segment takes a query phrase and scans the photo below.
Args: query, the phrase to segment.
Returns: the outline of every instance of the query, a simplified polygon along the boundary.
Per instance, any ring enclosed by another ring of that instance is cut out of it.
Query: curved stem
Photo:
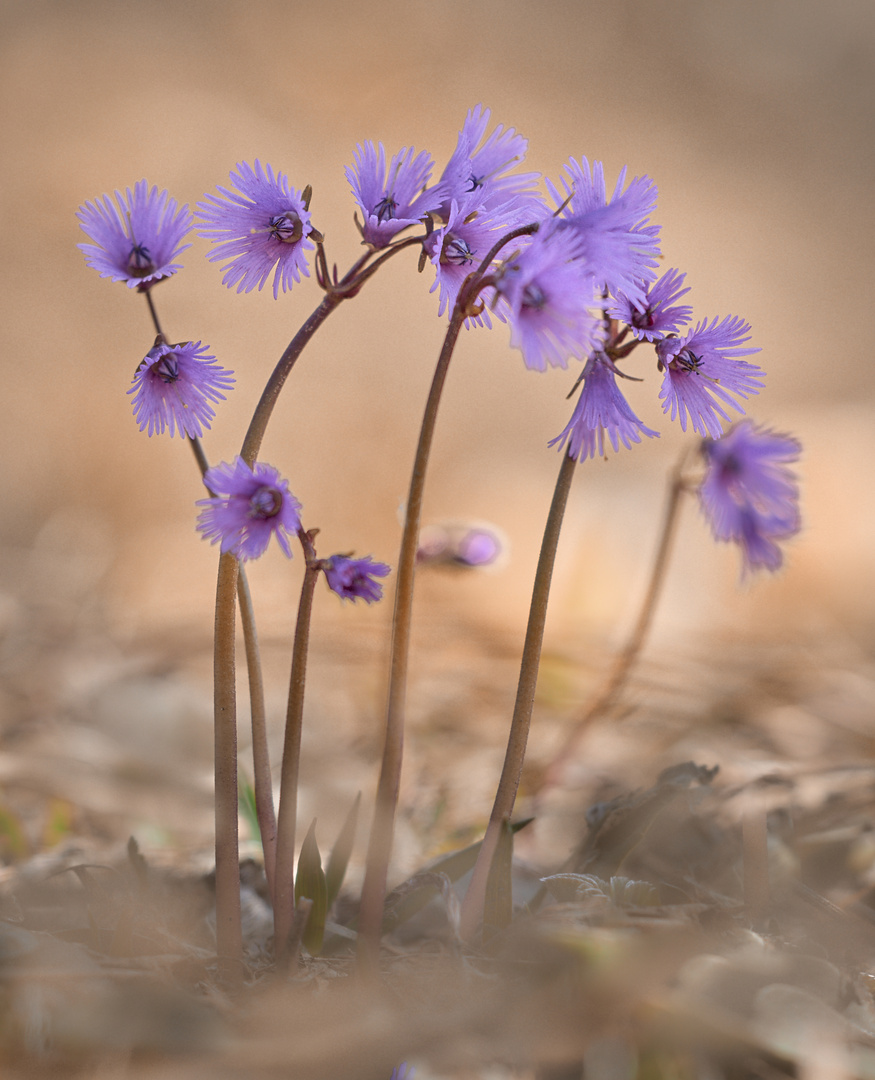
[[[239,878],[236,697],[235,657],[237,560],[232,553],[220,555],[217,586],[214,652],[214,739],[216,862],[216,937],[220,979],[224,984],[238,985],[242,976],[242,940]]]
[[[151,317],[157,334],[164,337],[163,331],[160,323],[154,303],[151,296],[151,289],[146,289],[144,293]]]
[[[577,461],[565,453],[562,461],[547,521],[534,583],[514,711],[511,723],[505,759],[490,819],[461,911],[460,934],[465,939],[472,939],[481,920],[489,871],[502,829],[502,823],[508,821],[512,813],[523,767],[533,707],[552,576],[561,527]]]
[[[426,473],[440,399],[448,368],[461,326],[467,313],[465,303],[456,303],[438,361],[426,405],[412,472],[397,572],[384,748],[362,892],[359,925],[359,955],[364,964],[374,966],[379,948],[387,874],[391,850],[403,752],[404,715],[416,557]]]
[[[265,387],[254,413],[244,440],[240,455],[251,468],[258,455],[268,422],[285,382],[301,352],[328,316],[344,299],[343,295],[331,293],[325,295],[320,304],[306,321],[289,344],[275,367]]]
[[[267,734],[266,708],[260,654],[252,598],[244,568],[241,564],[238,571],[237,594],[243,631],[249,686],[254,791],[257,817],[269,895],[273,901],[277,842],[277,827],[272,788],[272,774]]]
[[[644,645],[666,577],[666,573],[679,519],[681,496],[689,488],[682,471],[688,454],[684,453],[670,475],[660,537],[647,589],[636,622],[605,681],[576,723],[560,749],[544,772],[539,792],[555,784],[564,765],[591,724],[615,706]]]
[[[282,765],[279,811],[277,826],[276,871],[274,890],[274,947],[277,958],[284,955],[294,916],[294,864],[297,798],[307,661],[313,596],[320,569],[312,542],[312,535],[302,531],[298,534],[305,552],[306,564],[297,617],[289,690]]]

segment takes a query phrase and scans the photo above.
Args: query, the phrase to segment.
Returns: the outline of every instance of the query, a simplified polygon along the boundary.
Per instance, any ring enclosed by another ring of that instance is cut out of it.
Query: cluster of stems
[[[239,880],[236,673],[236,611],[241,615],[250,697],[255,801],[267,882],[274,912],[276,958],[287,967],[299,948],[311,900],[294,898],[294,868],[297,798],[310,620],[315,587],[321,567],[314,543],[317,530],[298,530],[305,566],[294,639],[281,771],[279,810],[275,813],[263,683],[252,601],[244,569],[233,553],[220,555],[217,579],[214,646],[215,788],[217,951],[220,978],[227,986],[239,985],[244,975]],[[417,550],[428,462],[442,393],[459,333],[465,319],[482,311],[481,292],[495,281],[489,273],[498,252],[515,238],[536,232],[535,224],[506,233],[462,285],[443,342],[425,408],[411,476],[397,569],[383,750],[358,920],[358,958],[364,972],[376,970],[403,757],[405,708]],[[490,870],[503,832],[513,812],[525,757],[535,695],[555,555],[577,460],[567,452],[562,458],[536,574],[507,749],[490,819],[461,910],[460,935],[473,942],[480,928]],[[395,242],[375,259],[371,249],[341,278],[329,271],[322,242],[317,243],[317,279],[324,292],[322,301],[289,343],[266,384],[243,441],[240,456],[250,468],[256,461],[275,404],[300,354],[322,324],[343,301],[356,295],[380,266],[401,249],[423,242],[420,236]],[[651,585],[638,623],[605,688],[576,727],[556,764],[562,761],[588,724],[615,700],[644,641],[664,574],[684,481],[679,468],[673,479],[665,525]],[[199,439],[189,439],[202,476],[209,466]],[[158,334],[163,335],[150,291],[144,293]],[[626,355],[636,343],[624,344],[615,336],[616,356]]]

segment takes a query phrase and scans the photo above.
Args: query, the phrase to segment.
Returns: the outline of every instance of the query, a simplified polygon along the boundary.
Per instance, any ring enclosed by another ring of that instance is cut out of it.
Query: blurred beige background
[[[85,268],[75,212],[80,203],[145,178],[192,206],[239,162],[257,157],[313,189],[314,220],[326,235],[329,255],[342,269],[358,255],[352,200],[343,172],[359,139],[430,150],[441,170],[468,108],[479,102],[530,139],[529,166],[555,177],[569,156],[604,160],[610,184],[623,164],[658,181],[665,265],[686,269],[697,317],[739,313],[751,321],[769,382],[750,414],[803,440],[804,534],[790,546],[786,571],[738,590],[738,553],[714,546],[694,507],[688,507],[650,654],[658,661],[705,652],[722,633],[809,644],[824,638],[868,656],[875,584],[872,409],[875,383],[868,332],[873,272],[872,128],[875,9],[868,0],[592,1],[392,0],[382,3],[191,0],[4,0],[0,5],[2,113],[2,387],[0,506],[2,622],[13,635],[29,605],[73,610],[64,632],[75,637],[96,600],[112,641],[163,640],[170,655],[210,635],[216,554],[195,536],[193,502],[202,492],[183,440],[145,437],[134,426],[125,389],[154,336],[143,299]],[[428,273],[416,276],[414,256],[400,259],[334,316],[303,357],[277,410],[262,456],[288,475],[325,552],[352,550],[394,562],[415,434],[443,331]],[[423,577],[417,626],[425,650],[440,651],[446,625],[464,625],[465,640],[517,650],[558,456],[545,445],[567,422],[569,374],[527,372],[501,328],[464,334],[449,379],[427,493],[426,520],[469,517],[495,522],[511,539],[511,559],[495,574]],[[686,442],[658,410],[656,369],[646,357],[629,392],[635,409],[663,438],[580,469],[557,570],[549,646],[571,664],[618,641],[634,615],[654,546],[665,475]],[[269,291],[238,296],[222,287],[197,238],[182,273],[154,293],[170,340],[203,339],[239,382],[204,444],[213,461],[236,453],[261,386],[289,338],[320,298],[312,279],[274,303]],[[267,636],[289,632],[300,567],[272,554],[251,572]],[[354,611],[320,595],[316,647],[341,656],[385,625],[389,608]],[[380,671],[367,676],[368,695],[379,698]]]

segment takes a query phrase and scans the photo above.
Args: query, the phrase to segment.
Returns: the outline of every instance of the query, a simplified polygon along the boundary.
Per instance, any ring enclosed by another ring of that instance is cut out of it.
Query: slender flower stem
[[[313,533],[298,532],[306,562],[297,617],[289,690],[281,778],[281,788],[277,828],[276,873],[274,888],[274,927],[275,953],[278,958],[284,955],[294,916],[294,863],[297,799],[307,660],[313,597],[320,570],[313,545]]]
[[[403,751],[404,717],[416,556],[427,467],[441,395],[450,361],[466,312],[465,305],[457,303],[448,328],[427,400],[409,488],[396,580],[385,741],[361,899],[359,926],[359,956],[366,966],[375,967],[379,947],[388,867],[391,850]]]
[[[227,602],[228,582],[233,578],[232,593],[237,581],[237,561],[233,560],[233,572],[224,555],[220,560],[218,573],[214,667],[215,688],[216,778],[217,926],[236,925],[236,939],[229,929],[222,941],[222,947],[231,959],[225,961],[225,970],[242,960],[242,942],[240,924],[239,867],[236,859],[237,843],[236,675],[234,657],[235,629],[235,607]],[[304,348],[322,324],[347,296],[355,295],[361,286],[358,276],[370,256],[369,252],[356,262],[339,283],[326,293],[320,304],[302,326],[287,347],[271,375],[255,410],[244,440],[240,456],[251,468],[257,457],[274,407],[287,378]],[[275,868],[274,891],[282,906],[282,886],[277,883],[285,868]],[[278,823],[277,862],[281,858],[281,836],[289,835],[288,824],[282,829]],[[293,858],[294,828],[291,829],[292,851],[282,855],[283,859]],[[233,718],[234,738],[230,738],[229,716]],[[232,813],[230,785],[232,775],[234,800]],[[222,864],[222,884],[219,888],[220,851]],[[228,852],[235,851],[235,861],[232,867]],[[220,753],[234,755],[220,761]],[[222,803],[221,817],[219,811],[220,799]]]
[[[685,452],[670,474],[659,542],[646,592],[635,624],[625,644],[619,653],[607,678],[576,723],[559,751],[544,771],[539,792],[551,787],[557,782],[565,764],[592,723],[615,706],[625,686],[631,671],[640,654],[650,629],[657,604],[661,594],[677,528],[682,495],[690,488],[684,472],[687,455]]]
[[[151,289],[144,290],[144,294],[156,332],[159,335],[164,336],[154,303],[151,296]]]
[[[249,686],[253,767],[253,781],[256,809],[269,896],[274,898],[277,839],[277,827],[272,788],[272,774],[267,734],[266,708],[259,647],[252,598],[244,568],[240,564],[238,573],[237,594],[243,631]]]
[[[475,271],[460,288],[435,371],[426,404],[411,477],[396,578],[386,723],[383,754],[361,897],[358,940],[358,956],[363,969],[373,973],[377,965],[388,870],[391,852],[403,754],[404,720],[415,570],[425,480],[439,404],[450,361],[464,320],[476,311],[475,305],[482,288],[491,281],[486,275],[496,255],[511,240],[537,231],[538,225],[533,224],[513,230],[498,240]]]
[[[547,521],[534,583],[515,706],[511,723],[505,759],[489,823],[475,866],[472,879],[462,905],[460,921],[460,935],[468,940],[473,938],[482,917],[488,875],[504,822],[508,821],[512,813],[523,767],[533,707],[553,569],[564,514],[577,461],[566,453],[562,461]]]
[[[235,597],[239,563],[232,553],[220,555],[217,587],[214,654],[214,734],[216,865],[216,934],[220,981],[231,986],[239,985],[242,977],[242,941],[239,875],[236,698],[235,645]]]

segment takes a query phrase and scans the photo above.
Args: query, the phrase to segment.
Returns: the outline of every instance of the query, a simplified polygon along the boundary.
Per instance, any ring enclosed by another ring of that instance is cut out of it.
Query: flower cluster
[[[509,325],[510,341],[528,368],[541,372],[580,361],[579,391],[567,426],[549,443],[579,461],[659,436],[637,417],[620,386],[631,354],[642,346],[653,347],[663,414],[716,445],[735,410],[763,387],[764,371],[748,358],[759,351],[751,342],[751,326],[737,315],[701,319],[693,325],[685,274],[674,267],[656,276],[661,252],[660,227],[651,220],[657,205],[657,185],[647,176],[629,178],[624,167],[611,189],[602,162],[570,158],[556,183],[545,177],[546,200],[539,191],[540,173],[522,171],[529,143],[513,129],[491,124],[491,113],[480,105],[468,112],[447,165],[433,183],[435,164],[429,153],[406,147],[389,157],[382,144],[359,143],[345,172],[358,208],[356,219],[367,251],[358,268],[379,252],[411,243],[401,235],[410,228],[422,227],[420,267],[432,266],[439,314],[452,316],[464,287],[462,316],[468,326],[492,327],[493,317]],[[296,190],[284,174],[257,160],[237,164],[228,186],[196,204],[197,233],[215,245],[207,258],[221,263],[223,284],[242,293],[262,288],[272,277],[274,299],[309,275],[308,254],[324,241],[310,219],[310,189]],[[83,204],[77,216],[93,243],[79,245],[98,273],[144,291],[181,268],[177,260],[194,222],[187,209],[142,180],[125,193]],[[139,367],[131,391],[135,418],[142,431],[200,437],[215,416],[212,406],[234,382],[199,342],[170,346],[161,337]],[[734,495],[718,516],[715,535],[748,538],[747,560],[759,566],[775,562],[772,541],[792,527],[788,515],[752,509]],[[325,577],[338,594],[372,599],[381,590],[363,561],[336,556]],[[231,529],[230,548],[247,559],[258,546],[253,537],[265,537],[280,524],[259,504],[247,511],[250,530]],[[317,276],[322,287],[359,289],[360,281],[328,281],[327,261],[320,249]],[[223,474],[229,499],[237,499],[245,468],[240,461]],[[214,508],[202,514],[216,540],[218,522],[232,519]],[[358,567],[370,586],[358,584]]]
[[[776,571],[782,564],[782,553],[776,541],[788,539],[799,531],[800,519],[798,506],[799,490],[795,475],[789,466],[799,460],[800,446],[794,438],[757,427],[750,420],[739,424],[718,441],[707,439],[703,441],[702,452],[707,464],[706,476],[699,488],[700,503],[716,540],[737,542],[742,549],[745,572],[759,568]]]

